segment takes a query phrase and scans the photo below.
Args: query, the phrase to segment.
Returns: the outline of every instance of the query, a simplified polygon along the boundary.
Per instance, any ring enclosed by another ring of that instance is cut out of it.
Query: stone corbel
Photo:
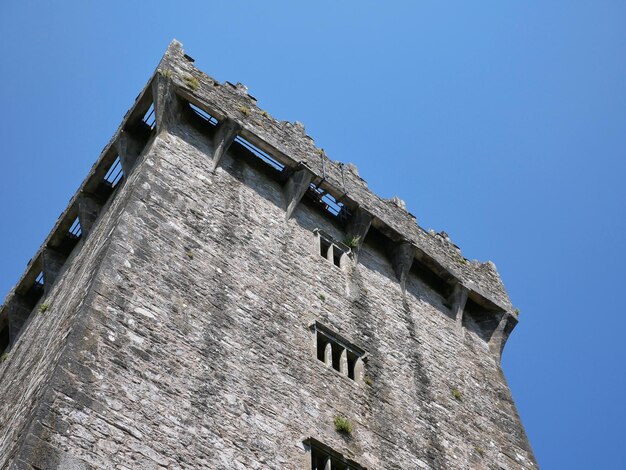
[[[289,220],[294,211],[309,187],[314,175],[313,175],[312,171],[305,166],[302,165],[293,172],[283,187],[283,193],[285,204],[286,216],[286,220]]]
[[[115,145],[122,167],[123,173],[127,178],[135,164],[142,149],[140,142],[139,142],[126,132],[123,129],[119,134],[117,140],[115,141]]]
[[[459,328],[462,328],[463,315],[465,307],[468,297],[469,293],[469,289],[461,284],[459,281],[455,285],[453,290],[447,300],[447,304],[450,308]]]
[[[156,74],[152,84],[152,91],[155,119],[156,133],[158,134],[164,131],[168,131],[180,120],[182,113],[182,107],[179,99],[176,94],[174,85],[170,77],[165,76],[161,74]]]
[[[500,360],[501,358],[503,349],[511,333],[517,324],[518,322],[517,318],[513,315],[511,313],[505,312],[502,316],[496,329],[489,340],[489,346],[493,354]]]
[[[101,208],[101,204],[96,199],[84,193],[79,197],[78,204],[78,216],[81,229],[82,237],[87,237],[91,231],[100,212]]]
[[[7,307],[8,311],[9,341],[9,347],[12,347],[17,340],[23,327],[30,315],[32,310],[19,294],[14,294]]]
[[[210,171],[214,172],[218,165],[221,159],[233,142],[241,128],[242,127],[230,118],[225,118],[220,124],[214,139],[214,145],[215,149],[211,163]]]
[[[50,291],[56,280],[66,260],[66,256],[51,248],[45,248],[43,252],[42,261],[42,269],[44,277],[44,294],[47,295]]]
[[[405,240],[397,243],[393,249],[391,260],[394,271],[400,283],[403,295],[405,294],[406,288],[406,280],[414,259],[416,251],[416,246],[410,242]]]

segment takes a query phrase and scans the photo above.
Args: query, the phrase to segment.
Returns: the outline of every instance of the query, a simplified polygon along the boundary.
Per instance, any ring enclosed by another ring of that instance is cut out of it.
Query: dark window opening
[[[115,156],[114,160],[109,167],[108,167],[104,176],[93,191],[94,197],[102,203],[106,202],[111,195],[120,184],[125,176],[123,170],[119,156]]]
[[[205,111],[192,103],[188,103],[188,105],[185,109],[185,115],[188,121],[195,129],[211,138],[213,138],[220,123],[216,117]]]
[[[124,126],[124,130],[137,144],[138,149],[142,149],[138,152],[141,153],[156,129],[156,116],[153,103],[152,102],[143,114],[141,118],[133,116]],[[140,109],[135,112],[139,113]]]
[[[345,349],[341,347],[337,344],[332,344],[331,342],[332,352],[332,366],[334,370],[340,371],[341,367],[341,357],[344,350]]]
[[[79,218],[76,217],[68,231],[56,249],[63,254],[68,255],[73,249],[81,238],[82,234]]]
[[[1,328],[0,333],[0,355],[7,351],[8,348],[10,344],[10,340],[9,329],[8,324],[6,324]]]
[[[349,248],[341,243],[333,241],[331,237],[327,234],[322,232],[316,228],[315,232],[319,238],[320,256],[325,259],[332,262],[336,267],[341,267],[341,260],[343,255],[349,252]]]
[[[339,454],[329,449],[329,450],[321,449],[322,445],[318,443],[315,444],[311,444],[311,470],[327,470],[327,468],[331,468],[333,470],[364,470],[364,468],[355,464]]]
[[[326,347],[329,343],[329,340],[323,335],[318,334],[317,337],[317,357],[319,361],[325,362],[325,355]]]
[[[284,170],[285,166],[273,157],[240,136],[237,136],[233,142],[244,149],[250,154],[271,167],[276,171],[281,172]]]
[[[336,339],[330,332],[326,333],[320,329],[326,329],[317,324],[316,331],[317,359],[336,370],[345,374],[352,380],[356,380],[356,369],[358,361],[362,360],[363,352],[358,348],[345,344],[343,340]],[[347,371],[341,371],[341,358],[345,352],[347,359]],[[326,349],[330,343],[331,349],[331,354],[330,363],[326,363]]]
[[[333,262],[335,266],[340,267],[340,262],[343,252],[339,250],[336,246],[333,246]]]
[[[389,258],[391,256],[390,247],[391,243],[391,239],[389,238],[374,226],[371,226],[363,242],[363,245],[368,245],[369,248],[374,250],[382,254],[385,258]]]
[[[29,307],[32,308],[35,306],[44,293],[44,283],[45,281],[43,272],[40,272],[31,286],[26,292],[24,296],[24,300]]]
[[[414,261],[411,267],[410,272],[439,295],[446,300],[450,294],[451,286],[435,273],[422,263]]]
[[[360,358],[356,354],[351,351],[347,351],[348,373],[348,377],[353,380],[355,380],[355,368],[357,361]]]
[[[219,124],[218,119],[213,116],[207,112],[194,105],[191,103],[189,103],[189,106],[192,111],[202,119],[208,123],[209,125],[216,126]]]
[[[468,298],[465,307],[463,315],[463,324],[468,330],[476,332],[480,338],[487,342],[491,339],[491,337],[497,328],[504,312],[498,310],[486,308],[470,298]]]
[[[331,243],[330,243],[326,240],[324,238],[320,238],[320,254],[323,258],[328,259],[328,254],[329,250],[331,247]]]

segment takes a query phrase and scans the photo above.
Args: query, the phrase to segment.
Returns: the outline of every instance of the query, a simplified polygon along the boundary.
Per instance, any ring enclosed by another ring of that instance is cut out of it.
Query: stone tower
[[[218,83],[194,67],[192,60],[174,40],[147,85],[2,306],[0,322],[0,468],[17,469],[352,469],[529,469],[537,466],[500,367],[501,350],[518,320],[494,265],[467,260],[445,234],[425,232],[399,199],[385,200],[370,191],[354,166],[333,161],[317,148],[300,123],[279,122],[260,109],[242,84]]]

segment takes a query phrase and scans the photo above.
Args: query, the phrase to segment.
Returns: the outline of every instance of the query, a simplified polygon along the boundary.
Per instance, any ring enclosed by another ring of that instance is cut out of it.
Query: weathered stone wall
[[[358,256],[341,269],[319,256],[313,230],[318,228],[343,241],[345,234],[329,215],[303,200],[286,221],[283,184],[262,171],[251,157],[231,149],[222,157],[214,173],[212,157],[221,135],[213,141],[178,116],[158,117],[168,123],[150,143],[87,237],[64,265],[64,271],[44,301],[51,306],[46,313],[33,315],[0,371],[0,468],[41,469],[134,468],[310,469],[310,450],[304,442],[311,437],[368,469],[447,468],[534,469],[536,464],[495,354],[469,314],[461,318],[449,302],[409,272],[404,294],[386,248],[370,231]],[[438,257],[470,285],[510,311],[510,305],[497,274],[487,265],[460,262],[455,248],[444,238],[424,233],[423,249]],[[311,327],[317,321],[367,352],[364,383],[352,381],[317,359],[315,335]],[[364,188],[362,199],[370,198],[379,215],[395,224],[406,213],[397,207],[387,218],[384,203]],[[335,431],[333,420],[336,415],[346,416],[355,427],[350,438]]]
[[[63,457],[63,453],[49,449],[45,439],[49,432],[64,432],[63,422],[49,421],[47,417],[51,410],[57,409],[63,403],[73,403],[77,408],[82,402],[79,390],[74,387],[74,377],[79,376],[84,380],[93,379],[82,365],[85,356],[94,354],[88,326],[91,305],[94,299],[92,286],[100,277],[99,273],[101,266],[108,258],[109,243],[131,188],[123,188],[122,194],[118,194],[104,209],[98,224],[88,239],[80,241],[68,259],[54,287],[48,295],[44,296],[33,310],[19,338],[0,366],[0,458],[0,468],[7,468],[12,461],[16,468],[30,468],[30,462],[37,468],[56,468],[49,460]],[[46,312],[40,312],[40,305],[47,304]],[[15,456],[19,453],[24,460]]]
[[[43,316],[37,316],[12,355],[9,367],[30,356],[26,345],[45,334],[38,328],[46,328],[57,342],[69,331],[66,347],[40,353],[51,361],[60,354],[58,365],[43,394],[18,458],[39,468],[62,468],[70,462],[77,468],[253,468],[306,469],[311,458],[302,443],[311,436],[368,468],[533,468],[533,458],[497,361],[481,338],[456,324],[440,297],[411,276],[407,283],[406,303],[387,257],[366,241],[357,264],[342,271],[316,254],[313,229],[320,228],[342,240],[344,235],[322,212],[301,202],[290,221],[285,221],[281,187],[242,159],[227,153],[214,175],[208,171],[211,142],[188,128],[173,135],[162,133],[116,199],[123,212],[113,210],[79,256],[49,299],[52,308]],[[368,352],[366,371],[370,384],[358,384],[317,360],[311,323],[319,321]],[[74,278],[89,266],[94,288],[80,307],[62,297],[86,292]],[[344,414],[356,427],[351,439],[334,431],[333,418]],[[451,396],[454,388],[463,393],[460,401]],[[0,386],[11,391],[5,379]]]

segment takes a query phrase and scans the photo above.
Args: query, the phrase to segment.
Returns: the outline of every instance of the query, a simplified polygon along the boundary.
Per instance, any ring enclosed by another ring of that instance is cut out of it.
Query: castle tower
[[[0,468],[19,469],[336,469],[531,469],[537,466],[500,367],[501,350],[518,319],[493,264],[467,261],[446,235],[423,231],[399,199],[385,200],[371,192],[354,167],[333,161],[317,148],[300,123],[278,122],[259,108],[242,84],[218,83],[196,68],[179,43],[174,40],[151,79],[3,305],[0,318]]]

